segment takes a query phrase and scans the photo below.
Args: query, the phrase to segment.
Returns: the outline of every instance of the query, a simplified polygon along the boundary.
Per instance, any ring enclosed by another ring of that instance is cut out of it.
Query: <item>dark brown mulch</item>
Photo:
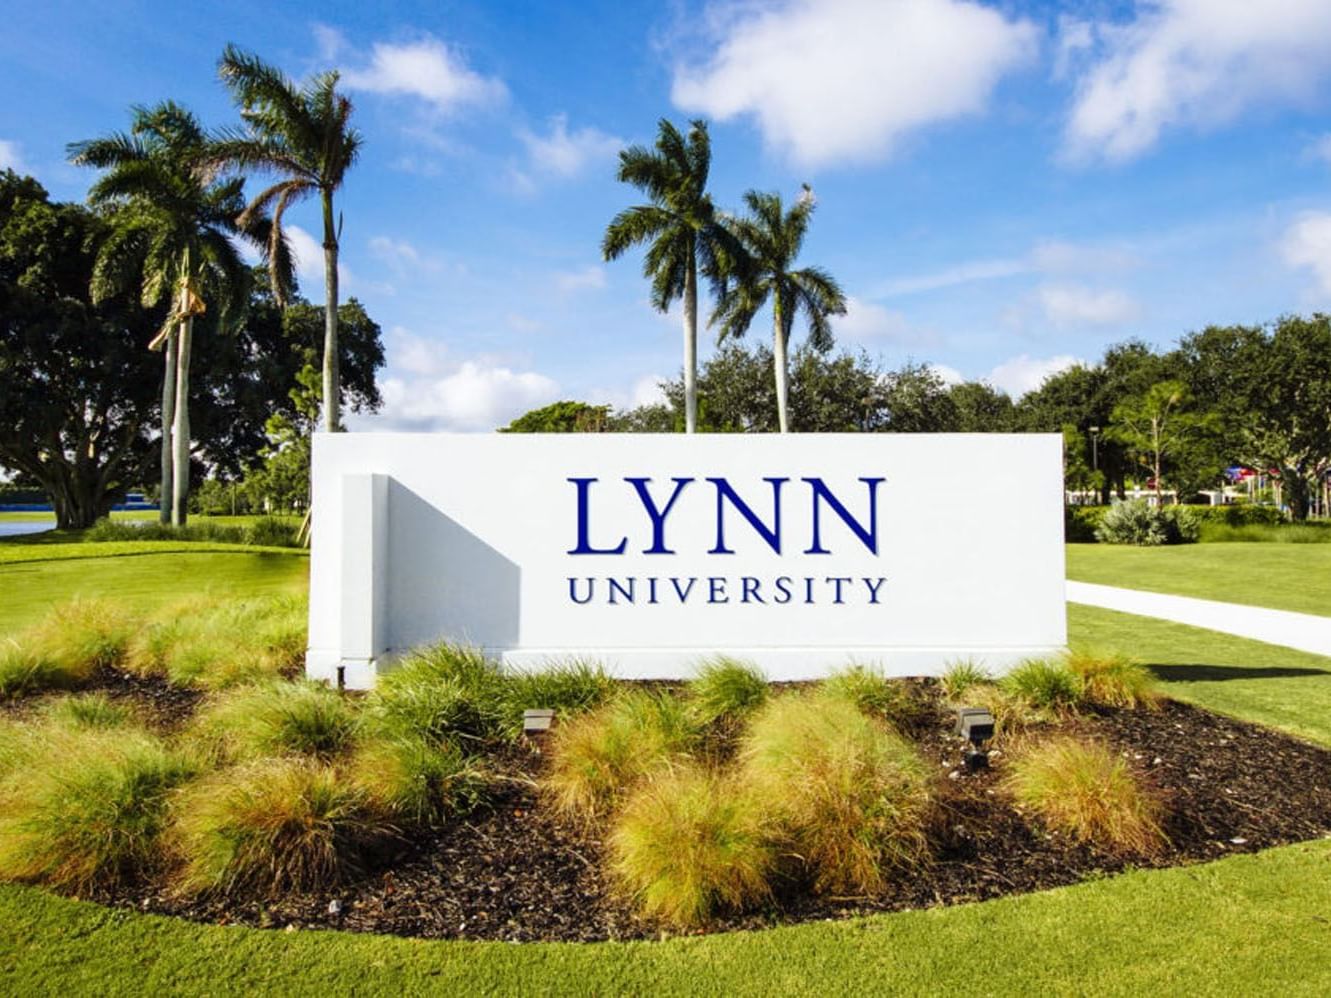
[[[203,690],[171,685],[165,678],[157,676],[140,676],[114,667],[99,667],[90,682],[80,688],[79,693],[101,693],[109,699],[126,703],[142,717],[145,723],[163,732],[175,731],[193,715],[205,695]],[[29,716],[47,700],[66,695],[63,690],[8,700],[0,699],[0,713],[15,717]]]
[[[635,918],[630,906],[614,896],[602,874],[603,849],[595,833],[556,818],[541,804],[531,780],[541,766],[538,752],[516,750],[500,761],[508,777],[486,810],[456,820],[446,828],[401,844],[396,855],[383,857],[379,868],[352,883],[311,892],[240,901],[181,901],[146,886],[102,900],[204,921],[269,926],[323,927],[433,938],[587,941],[654,936],[658,929]],[[1169,851],[1147,864],[1167,867],[1331,835],[1331,752],[1272,731],[1168,700],[1159,711],[1098,709],[1057,727],[1103,740],[1127,756],[1133,766],[1162,791],[1169,803]],[[712,929],[726,930],[965,902],[1051,888],[1122,870],[1134,864],[1048,835],[1016,811],[999,790],[1004,761],[998,752],[990,769],[965,773],[958,742],[928,683],[917,686],[921,710],[910,730],[937,769],[941,802],[932,862],[925,870],[898,877],[880,894],[871,897],[818,898],[792,888],[768,911],[722,919]]]

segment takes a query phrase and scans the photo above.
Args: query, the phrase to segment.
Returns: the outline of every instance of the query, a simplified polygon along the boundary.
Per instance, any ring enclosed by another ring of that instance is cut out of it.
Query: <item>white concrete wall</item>
[[[852,660],[876,663],[898,675],[938,673],[949,660],[969,655],[999,670],[1025,656],[1054,650],[1065,644],[1061,445],[1058,435],[587,435],[320,434],[315,437],[309,674],[362,688],[401,651],[440,639],[479,645],[515,666],[534,667],[564,655],[593,656],[624,677],[686,676],[699,658],[718,652],[751,658],[776,678],[814,678]],[[820,537],[829,554],[812,553],[812,489],[803,478],[820,478],[867,533],[871,521],[867,478],[878,478],[876,553],[823,501]],[[728,500],[723,502],[726,555],[716,548],[718,490],[707,478],[724,478],[769,530],[775,527],[772,478],[788,479],[780,487],[780,554]],[[653,522],[627,478],[642,478],[659,511],[674,492],[674,478],[689,478],[664,520],[664,553],[653,553]],[[590,547],[624,549],[622,554],[578,554],[578,489],[572,478],[599,479],[587,487]],[[608,585],[634,586],[634,602]]]

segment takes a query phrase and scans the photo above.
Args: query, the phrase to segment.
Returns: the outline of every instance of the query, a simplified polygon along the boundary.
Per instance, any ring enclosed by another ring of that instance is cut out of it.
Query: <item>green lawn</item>
[[[194,593],[252,594],[302,588],[308,576],[308,558],[303,550],[243,548],[235,545],[165,542],[60,543],[16,543],[12,540],[0,545],[0,635],[8,634],[36,621],[54,604],[78,596],[112,597],[138,609],[150,609]]]
[[[1331,544],[1244,543],[1240,544],[1195,544],[1153,548],[1092,544],[1067,544],[1067,577],[1074,580],[1331,616]]]
[[[1331,951],[1327,883],[1331,875],[1331,844],[1319,841],[1189,868],[1134,873],[1054,891],[973,905],[746,933],[643,943],[583,945],[431,942],[324,932],[290,933],[211,926],[109,910],[24,888],[0,887],[0,990],[15,994],[460,994],[956,994],[1061,994],[1136,995],[1157,993],[1322,995],[1331,987]]]

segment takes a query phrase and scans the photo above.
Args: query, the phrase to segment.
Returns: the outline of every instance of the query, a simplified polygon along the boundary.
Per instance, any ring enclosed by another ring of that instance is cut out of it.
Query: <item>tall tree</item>
[[[794,269],[816,202],[807,183],[789,210],[784,209],[779,194],[748,191],[744,197],[750,216],[726,220],[727,227],[744,251],[735,255],[734,281],[723,293],[712,321],[718,324],[720,341],[745,335],[757,312],[771,301],[773,313],[773,358],[779,431],[788,432],[789,339],[797,317],[802,311],[808,321],[810,345],[819,350],[830,350],[833,340],[829,317],[846,313],[845,296],[829,273],[817,267]]]
[[[617,179],[646,193],[650,203],[627,208],[614,217],[603,236],[602,249],[604,260],[615,260],[635,245],[648,244],[642,271],[651,281],[651,302],[662,313],[668,312],[671,302],[682,298],[683,309],[685,430],[691,434],[697,427],[697,289],[699,272],[709,280],[717,296],[723,294],[736,247],[724,228],[706,190],[711,160],[710,141],[705,121],[693,120],[686,139],[669,120],[660,120],[654,151],[636,144],[621,151]]]
[[[1108,437],[1125,445],[1143,467],[1150,473],[1157,506],[1162,502],[1164,477],[1167,461],[1176,459],[1190,441],[1208,430],[1206,417],[1191,410],[1191,396],[1186,384],[1177,380],[1168,380],[1155,383],[1139,394],[1122,399],[1113,409]]]
[[[281,178],[254,197],[241,217],[242,225],[270,210],[272,214],[269,254],[274,294],[285,305],[286,291],[281,282],[282,271],[291,267],[282,236],[283,214],[291,204],[317,194],[322,212],[325,288],[325,326],[322,373],[323,429],[330,432],[340,429],[340,377],[338,338],[338,264],[341,217],[334,211],[334,197],[358,155],[363,139],[350,124],[352,103],[337,90],[339,75],[335,70],[316,75],[302,87],[293,82],[281,70],[229,44],[219,62],[219,72],[239,107],[245,127],[227,134],[214,150],[215,160],[243,170],[272,173]]]
[[[231,238],[245,232],[261,241],[267,234],[265,220],[256,214],[242,224],[236,220],[244,205],[242,179],[219,179],[209,157],[212,141],[191,112],[169,100],[153,107],[134,107],[130,131],[70,145],[71,161],[105,170],[89,191],[90,203],[110,209],[110,232],[99,253],[91,283],[95,302],[121,292],[129,283],[138,282],[142,306],[150,308],[169,300],[167,318],[149,348],[165,350],[166,361],[162,397],[162,506],[173,524],[182,525],[187,517],[191,443],[189,410],[191,353],[195,319],[206,312],[209,299],[219,310],[219,325],[224,328],[242,315],[248,296],[249,274]]]

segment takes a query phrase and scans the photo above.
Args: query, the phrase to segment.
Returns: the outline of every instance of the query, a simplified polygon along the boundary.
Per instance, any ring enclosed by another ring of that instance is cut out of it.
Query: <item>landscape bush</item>
[[[891,870],[915,868],[926,855],[925,827],[930,801],[925,765],[909,743],[842,697],[800,692],[776,697],[754,716],[740,748],[740,776],[757,809],[771,821],[785,854],[795,857],[816,892],[840,894],[878,891]]]
[[[196,767],[188,758],[145,731],[126,727],[100,730],[48,721],[18,736],[26,739],[25,744],[9,748],[22,756],[22,764],[0,767],[0,879],[34,882],[77,891],[112,885],[141,875],[158,865],[159,840],[167,821],[171,793],[194,775]]]
[[[88,682],[99,668],[121,664],[134,632],[134,621],[124,608],[112,601],[99,599],[77,599],[57,606],[38,623],[0,645],[0,696],[11,696],[52,688],[75,688]]]
[[[707,725],[719,722],[737,723],[762,704],[768,696],[769,689],[767,677],[753,664],[724,656],[718,656],[705,661],[698,666],[695,677],[688,682],[688,693],[701,721]]]
[[[1064,505],[1064,531],[1065,541],[1069,543],[1093,543],[1097,541],[1096,533],[1106,512],[1111,507],[1099,505],[1094,506],[1084,505]]]
[[[608,840],[612,873],[619,886],[635,900],[643,914],[684,930],[702,926],[721,910],[741,911],[770,897],[769,883],[778,859],[774,845],[766,830],[765,816],[735,781],[694,765],[684,765],[666,770],[641,784],[618,813]]]
[[[998,685],[1003,692],[1021,701],[1032,708],[1044,711],[1059,711],[1075,709],[1084,699],[1084,688],[1081,678],[1069,668],[1065,660],[1060,658],[1031,658],[1020,663],[999,680]]]
[[[1160,824],[1164,809],[1161,800],[1138,780],[1124,758],[1100,744],[1060,736],[1029,747],[1013,760],[1004,784],[1019,806],[1033,811],[1047,828],[1107,853],[1118,855],[1157,856],[1169,844]]]
[[[945,698],[949,701],[955,702],[973,688],[993,681],[991,674],[982,666],[970,659],[951,661],[939,678],[939,684]]]
[[[224,693],[195,718],[188,734],[210,757],[225,763],[283,754],[295,754],[328,759],[350,750],[357,728],[357,714],[344,694],[321,683],[304,681],[269,681],[258,685],[238,687]]]
[[[101,519],[81,535],[88,542],[164,541],[224,543],[274,547],[297,547],[298,522],[275,517],[262,517],[247,525],[217,523],[206,520],[196,520],[180,527],[154,521]]]
[[[124,665],[136,674],[162,676],[173,684],[218,689],[246,683],[299,675],[303,669],[308,616],[306,599],[284,593],[245,599],[229,599],[205,596],[180,601],[155,612],[135,636]]]
[[[545,795],[557,809],[587,822],[603,819],[640,781],[670,765],[683,763],[698,745],[700,734],[696,719],[684,702],[668,693],[629,690],[593,712],[582,715],[556,726],[551,735],[548,766],[542,784]]]
[[[524,710],[536,708],[554,709],[559,723],[605,703],[616,692],[617,682],[597,663],[574,660],[566,662],[551,662],[539,670],[504,672],[498,689],[497,732],[503,738],[513,740],[522,735]]]
[[[49,723],[65,729],[112,729],[126,727],[134,721],[134,712],[127,704],[113,700],[101,693],[57,697],[44,704],[40,715]]]
[[[263,759],[213,773],[186,788],[175,800],[170,836],[171,846],[179,860],[175,883],[184,893],[297,890],[336,885],[361,872],[370,853],[396,833],[393,825],[374,806],[365,791],[327,765],[308,758],[284,757]]]
[[[401,735],[394,737],[368,737],[360,742],[347,767],[351,783],[362,790],[371,804],[400,823],[420,825],[436,824],[448,815],[468,813],[485,799],[488,783],[485,775],[472,758],[453,746],[430,741],[422,737]]]
[[[1156,506],[1143,499],[1115,502],[1103,515],[1095,532],[1097,540],[1103,543],[1154,546],[1196,542],[1200,535],[1200,522],[1190,507],[1182,506]]]
[[[1205,543],[1284,543],[1305,544],[1331,543],[1331,522],[1281,523],[1274,525],[1257,524],[1233,526],[1222,523],[1202,523],[1200,540]]]
[[[1155,677],[1146,666],[1126,655],[1097,653],[1083,649],[1073,649],[1064,656],[1063,663],[1069,671],[1080,679],[1083,698],[1091,702],[1108,706],[1130,708],[1158,706],[1160,698]]]

